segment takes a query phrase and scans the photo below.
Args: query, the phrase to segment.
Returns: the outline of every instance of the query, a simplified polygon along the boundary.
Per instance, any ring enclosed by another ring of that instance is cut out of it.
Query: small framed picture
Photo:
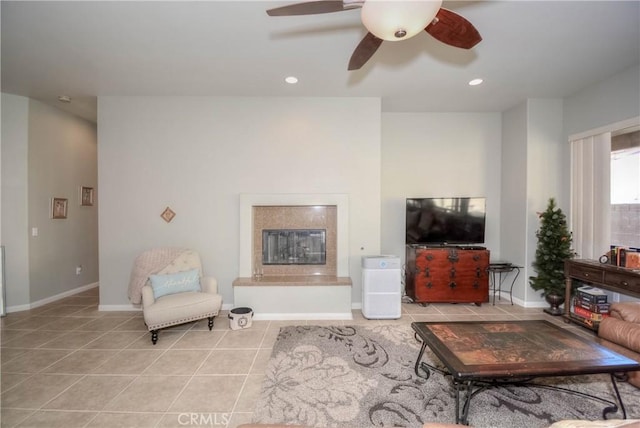
[[[59,198],[53,197],[51,205],[51,219],[66,219],[67,217],[68,199],[64,198]]]
[[[83,206],[93,206],[94,204],[94,189],[95,188],[82,186],[80,189],[80,205]]]
[[[170,207],[166,207],[166,209],[162,212],[161,216],[168,224],[174,218],[176,214]]]

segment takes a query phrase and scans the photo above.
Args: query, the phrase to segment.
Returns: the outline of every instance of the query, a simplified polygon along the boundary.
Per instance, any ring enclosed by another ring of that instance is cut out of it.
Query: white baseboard
[[[528,302],[525,304],[521,306],[523,306],[527,308],[549,308],[550,306],[548,303],[544,302]],[[516,302],[515,298],[514,301],[515,302]]]
[[[50,297],[33,302],[29,304],[10,306],[6,308],[6,312],[9,313],[23,311],[33,309],[62,299],[100,286],[98,282],[83,286],[78,287]]]
[[[353,302],[351,308],[355,310],[361,310],[362,308],[362,303],[358,302],[355,302],[354,304]]]
[[[8,306],[6,309],[6,313],[19,312],[28,310],[32,309],[32,308],[31,304],[22,304],[24,305],[20,305]]]
[[[99,305],[98,308],[99,311],[139,311],[143,310],[141,305],[126,304],[124,305]]]
[[[139,311],[143,310],[141,305],[127,304],[124,305],[99,305],[98,308],[99,311]],[[221,310],[229,310],[235,307],[233,304],[223,304]]]
[[[351,320],[353,319],[351,311],[348,313],[260,313],[254,314],[253,320]]]
[[[501,291],[503,292],[496,292],[495,299],[495,303],[496,305],[500,304],[504,304],[504,302],[511,303],[511,298],[509,292]],[[514,305],[522,306],[524,307],[525,302],[521,299],[520,299],[513,295],[513,301]],[[489,298],[489,302],[483,304],[493,304],[494,300],[494,297],[490,290]]]

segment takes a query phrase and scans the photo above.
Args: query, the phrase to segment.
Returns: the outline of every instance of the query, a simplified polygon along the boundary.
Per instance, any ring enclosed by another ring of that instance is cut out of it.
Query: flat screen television
[[[484,243],[485,233],[485,197],[455,197],[451,198],[406,198],[406,244],[430,244],[434,245],[461,244],[477,244]]]

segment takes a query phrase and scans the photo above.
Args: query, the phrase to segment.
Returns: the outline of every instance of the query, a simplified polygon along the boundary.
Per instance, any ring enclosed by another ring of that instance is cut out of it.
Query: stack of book
[[[576,289],[576,292],[571,303],[571,308],[570,315],[579,322],[592,328],[597,328],[602,320],[609,316],[609,309],[610,305],[607,301],[608,297],[603,291],[597,288],[589,286],[584,286]]]
[[[617,266],[624,267],[632,269],[640,269],[640,248],[633,248],[625,247],[611,246],[611,250],[608,255],[609,257],[609,263]]]

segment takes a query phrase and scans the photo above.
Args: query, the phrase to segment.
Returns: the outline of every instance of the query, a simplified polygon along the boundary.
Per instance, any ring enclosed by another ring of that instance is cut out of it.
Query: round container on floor
[[[251,327],[253,315],[253,309],[246,307],[240,307],[238,308],[234,308],[229,311],[230,327],[232,330],[236,330],[245,329]]]

